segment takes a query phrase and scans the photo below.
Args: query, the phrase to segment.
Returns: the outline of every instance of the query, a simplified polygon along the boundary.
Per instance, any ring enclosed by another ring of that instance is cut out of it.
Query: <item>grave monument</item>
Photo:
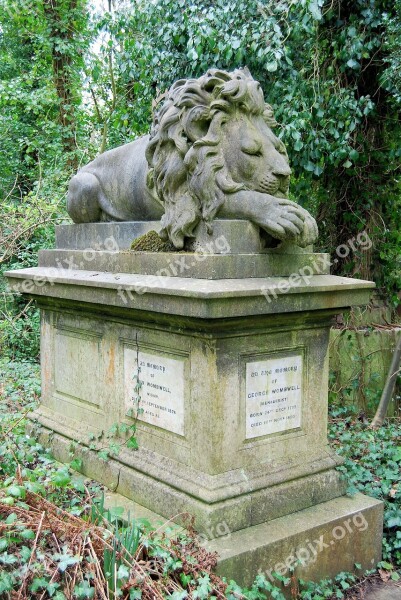
[[[353,305],[367,305],[373,283],[330,275],[330,256],[312,252],[318,231],[314,219],[301,206],[287,199],[290,171],[285,147],[273,132],[275,123],[271,107],[265,103],[260,86],[246,69],[230,73],[212,69],[200,78],[175,82],[155,116],[150,135],[100,155],[71,179],[67,208],[75,224],[56,227],[56,249],[40,251],[39,267],[8,272],[10,288],[35,298],[41,310],[42,402],[31,418],[39,422],[58,459],[68,461],[71,447],[83,460],[83,472],[157,514],[181,524],[184,512],[195,516],[195,527],[220,554],[219,572],[248,585],[258,572],[287,574],[291,566],[300,577],[316,579],[353,569],[354,562],[371,569],[381,558],[382,504],[362,495],[346,497],[346,485],[336,468],[342,461],[327,444],[328,347],[330,327],[336,315]],[[105,462],[90,447],[89,437],[100,436],[115,424],[136,422],[138,450],[126,447]]]

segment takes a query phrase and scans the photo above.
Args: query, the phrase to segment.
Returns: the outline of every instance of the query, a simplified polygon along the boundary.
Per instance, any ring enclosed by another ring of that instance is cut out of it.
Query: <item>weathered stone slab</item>
[[[363,591],[364,595],[364,600],[401,600],[401,587],[399,583],[395,583],[391,581],[385,582],[378,580],[371,585],[368,583]]]
[[[124,222],[94,223],[69,224],[56,226],[56,249],[62,249],[86,251],[88,255],[94,251],[104,251],[117,252],[130,249],[132,242],[137,238],[152,230],[159,233],[161,227],[159,221],[128,221]],[[214,220],[212,229],[207,231],[205,224],[201,222],[194,232],[194,237],[186,243],[186,250],[206,254],[254,254],[271,251],[270,247],[265,249],[265,242],[260,233],[260,228],[249,221],[237,219]],[[303,248],[285,241],[273,251],[280,253],[301,254],[311,252],[311,247]]]
[[[332,500],[278,519],[233,533],[209,542],[208,549],[218,552],[219,556],[218,572],[229,580],[233,579],[245,586],[251,585],[257,573],[263,573],[268,580],[272,578],[273,571],[289,577],[289,567],[295,568],[295,575],[301,579],[317,581],[326,577],[331,578],[343,571],[354,572],[356,562],[361,565],[362,571],[374,568],[381,559],[383,503],[358,493],[354,498],[343,497]],[[287,597],[291,597],[290,590],[287,589]]]
[[[101,272],[122,273],[136,273],[144,275],[151,275],[158,279],[164,277],[206,279],[214,280],[227,279],[261,278],[272,276],[298,276],[298,281],[307,280],[312,275],[323,275],[329,273],[329,258],[327,254],[311,253],[292,253],[285,254],[274,251],[270,251],[263,254],[239,254],[223,253],[209,254],[197,253],[129,252],[58,250],[44,250],[39,252],[39,266],[56,269],[61,273],[76,270],[97,270]]]
[[[129,249],[133,240],[152,230],[156,231],[160,231],[160,221],[126,221],[128,222],[94,223],[87,223],[59,225],[55,227],[56,239],[55,247],[58,249],[69,249],[80,250],[89,252],[103,250],[115,252],[119,250]]]
[[[352,406],[357,406],[373,418],[386,380],[391,363],[394,350],[401,333],[401,328],[394,325],[390,327],[367,327],[344,329],[332,329],[330,336],[330,370],[334,372],[337,389],[344,390],[341,400]],[[395,394],[388,407],[388,416],[397,416],[401,414],[401,398]]]
[[[372,282],[328,275],[312,276],[305,279],[300,278],[293,283],[286,277],[247,278],[238,280],[208,280],[188,278],[77,270],[61,270],[50,267],[35,267],[5,273],[11,289],[38,298],[42,297],[83,303],[86,307],[98,305],[108,312],[116,308],[124,308],[156,313],[151,318],[157,319],[164,315],[178,315],[202,319],[207,328],[208,319],[229,318],[254,315],[281,314],[292,312],[331,310],[333,315],[349,307],[352,302],[355,306],[368,304],[371,291],[375,286]]]

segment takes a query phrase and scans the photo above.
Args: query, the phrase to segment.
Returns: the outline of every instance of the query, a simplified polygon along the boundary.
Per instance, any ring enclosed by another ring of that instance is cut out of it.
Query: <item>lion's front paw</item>
[[[318,236],[318,229],[317,224],[314,218],[306,211],[305,212],[306,214],[302,231],[300,236],[296,239],[294,243],[300,247],[304,248],[312,244],[317,240]]]
[[[295,244],[301,247],[305,247],[311,244],[317,239],[318,233],[317,226],[315,221],[308,212],[299,205],[289,200],[284,199],[274,198],[269,205],[263,216],[259,217],[258,224],[273,237],[282,241],[291,241]]]

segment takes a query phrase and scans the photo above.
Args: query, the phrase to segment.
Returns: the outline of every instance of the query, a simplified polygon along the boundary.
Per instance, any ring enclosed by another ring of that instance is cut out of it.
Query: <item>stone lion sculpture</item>
[[[312,244],[317,236],[317,226],[310,214],[299,205],[287,199],[291,171],[285,147],[271,129],[276,125],[271,107],[265,103],[260,85],[245,68],[229,72],[212,69],[198,79],[179,80],[173,84],[160,108],[155,115],[150,135],[104,153],[80,170],[70,181],[67,203],[69,214],[76,223],[102,221],[161,220],[160,238],[171,241],[177,249],[183,248],[186,238],[193,237],[195,228],[203,219],[209,231],[215,218],[248,219],[278,241],[289,240],[302,247]]]

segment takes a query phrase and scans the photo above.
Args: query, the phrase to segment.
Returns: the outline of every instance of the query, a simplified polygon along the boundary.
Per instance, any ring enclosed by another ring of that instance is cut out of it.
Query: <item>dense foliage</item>
[[[129,3],[108,18],[109,42],[122,50],[116,51],[115,89],[118,98],[127,98],[114,113],[113,141],[136,133],[146,125],[152,95],[159,99],[175,78],[201,75],[210,65],[226,69],[247,65],[262,85],[267,99],[273,106],[281,126],[279,134],[287,144],[294,171],[293,196],[316,214],[321,230],[321,248],[331,251],[363,230],[368,232],[374,243],[373,251],[355,253],[337,265],[338,271],[375,279],[395,304],[400,283],[399,235],[400,225],[399,187],[397,176],[400,164],[399,81],[399,15],[392,2],[375,0],[350,2],[342,0],[314,0],[270,2],[247,0],[193,1],[155,0],[148,3],[138,3],[135,11]],[[154,40],[154,31],[158,31],[158,44]]]
[[[353,494],[358,491],[385,502],[383,553],[384,558],[401,566],[401,497],[399,489],[400,482],[401,448],[401,424],[399,420],[389,421],[385,427],[376,431],[369,429],[363,419],[354,414],[347,409],[336,409],[329,433],[329,438],[339,454],[346,460],[340,469],[347,477],[349,481],[349,493]]]
[[[148,130],[153,108],[174,79],[201,75],[210,66],[229,69],[247,65],[261,84],[280,124],[278,134],[287,144],[293,169],[292,196],[314,213],[320,226],[320,248],[331,252],[365,230],[373,241],[373,248],[357,248],[333,266],[336,272],[374,279],[384,295],[394,306],[399,302],[401,241],[399,110],[401,99],[400,54],[400,0],[282,0],[278,2],[249,0],[151,0],[115,0],[103,8],[92,7],[89,0],[17,0],[0,0],[0,138],[3,142],[0,169],[0,259],[3,264],[30,264],[29,251],[52,243],[51,227],[66,217],[64,205],[67,180],[75,168],[107,148],[123,143]],[[20,300],[14,306],[10,297],[3,311],[3,346],[9,349],[13,334],[6,324],[22,311]],[[25,313],[25,324],[30,330],[36,327]]]

